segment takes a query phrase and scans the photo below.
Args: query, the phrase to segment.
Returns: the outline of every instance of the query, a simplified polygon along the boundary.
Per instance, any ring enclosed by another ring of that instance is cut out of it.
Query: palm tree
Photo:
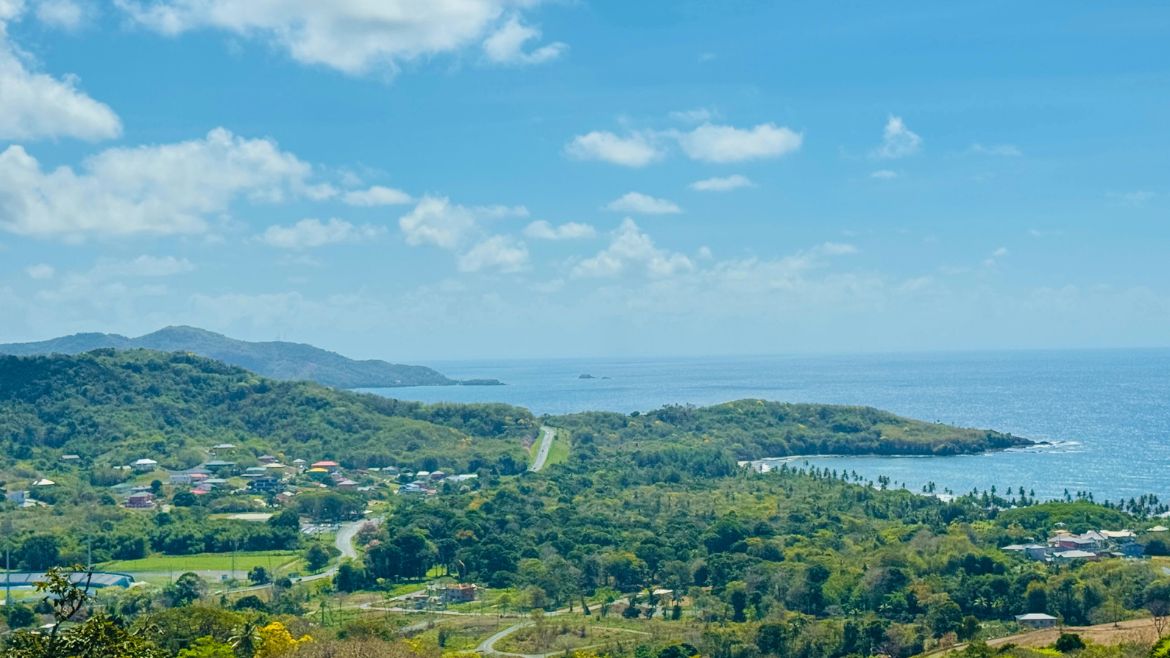
[[[244,622],[229,639],[229,643],[237,653],[245,658],[251,658],[257,650],[261,642],[260,629],[260,624],[254,617],[246,620]]]

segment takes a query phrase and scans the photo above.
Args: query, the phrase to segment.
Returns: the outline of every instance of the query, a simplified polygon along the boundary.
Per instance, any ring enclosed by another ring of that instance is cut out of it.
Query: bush
[[[1058,651],[1065,653],[1084,649],[1086,645],[1080,636],[1074,633],[1062,633],[1053,646]]]

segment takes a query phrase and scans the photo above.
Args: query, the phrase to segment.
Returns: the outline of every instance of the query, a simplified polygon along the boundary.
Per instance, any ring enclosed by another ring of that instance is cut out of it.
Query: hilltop
[[[327,458],[358,466],[404,463],[462,469],[495,466],[504,473],[522,469],[524,458],[521,437],[535,435],[536,421],[528,411],[505,405],[425,405],[329,388],[312,382],[276,381],[218,361],[186,353],[104,349],[81,354],[24,357],[0,356],[0,454],[20,460],[62,452],[77,454],[94,463],[124,464],[149,453],[168,468],[189,467],[202,460],[205,447],[225,442],[244,446],[258,454],[270,453],[317,459]]]
[[[189,326],[173,326],[136,338],[131,338],[117,334],[83,333],[37,342],[0,344],[0,353],[21,356],[56,354],[78,354],[98,349],[111,348],[120,350],[147,349],[169,352],[188,352],[238,366],[269,378],[292,381],[307,380],[338,388],[379,388],[388,387],[499,383],[494,381],[458,382],[428,367],[388,363],[380,360],[353,360],[336,353],[305,344],[280,341],[250,342],[235,339],[213,332]]]

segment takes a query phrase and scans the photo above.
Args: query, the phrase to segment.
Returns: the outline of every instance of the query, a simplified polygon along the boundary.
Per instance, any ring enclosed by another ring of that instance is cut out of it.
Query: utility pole
[[[10,562],[10,556],[11,546],[10,542],[6,542],[5,551],[5,585],[6,595],[5,600],[6,610],[11,610],[12,608],[11,586],[10,579],[11,575]]]

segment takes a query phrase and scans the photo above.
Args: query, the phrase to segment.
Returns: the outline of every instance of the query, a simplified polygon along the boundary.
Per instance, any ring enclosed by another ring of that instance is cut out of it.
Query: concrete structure
[[[130,495],[127,499],[125,506],[131,509],[151,509],[155,508],[154,495],[148,492],[137,492]]]
[[[142,458],[132,462],[131,467],[138,472],[150,472],[155,470],[159,463],[155,460],[147,458]]]

